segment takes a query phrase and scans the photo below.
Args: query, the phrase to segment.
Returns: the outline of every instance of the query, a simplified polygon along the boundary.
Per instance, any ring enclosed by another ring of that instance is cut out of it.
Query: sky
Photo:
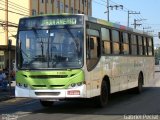
[[[155,35],[153,36],[157,36],[160,31],[160,0],[109,0],[109,4],[110,6],[119,5],[123,5],[123,10],[119,8],[116,10],[114,7],[112,11],[110,7],[110,21],[112,22],[121,24],[127,26],[128,16],[128,10],[131,11],[140,12],[140,14],[130,14],[130,20],[129,18],[130,23],[130,27],[134,27],[132,24],[134,23],[134,19],[140,20],[142,20],[137,22],[138,24],[142,24],[141,26],[137,26],[137,29],[142,30],[144,29],[146,31],[150,31]],[[107,13],[103,13],[107,11],[107,6],[106,8],[107,2],[107,0],[93,0],[92,16],[98,18],[107,20]],[[157,38],[159,37],[154,37],[154,43],[156,44],[160,44],[160,39]]]

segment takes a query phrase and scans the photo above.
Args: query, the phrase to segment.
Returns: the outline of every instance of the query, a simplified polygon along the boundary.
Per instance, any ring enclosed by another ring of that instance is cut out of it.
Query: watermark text
[[[124,115],[124,119],[127,120],[158,120],[159,119],[159,115]]]

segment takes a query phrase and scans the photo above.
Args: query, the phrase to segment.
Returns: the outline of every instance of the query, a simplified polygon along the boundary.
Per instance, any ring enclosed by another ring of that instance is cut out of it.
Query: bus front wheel
[[[96,105],[99,107],[106,107],[108,102],[109,95],[109,91],[108,87],[107,82],[103,80],[101,86],[101,91],[100,95],[95,98],[96,100]]]
[[[40,100],[41,105],[44,107],[52,107],[54,103],[53,101],[46,101]]]

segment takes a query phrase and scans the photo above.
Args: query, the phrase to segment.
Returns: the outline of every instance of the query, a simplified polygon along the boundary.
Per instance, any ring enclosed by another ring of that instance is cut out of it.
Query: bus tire
[[[106,107],[108,102],[109,96],[109,88],[107,82],[104,80],[103,79],[101,86],[101,88],[100,95],[95,98],[96,100],[96,106],[99,107]]]
[[[140,73],[138,79],[138,85],[135,89],[135,93],[140,94],[142,92],[143,88],[143,77],[142,73]]]
[[[53,101],[46,101],[40,100],[41,105],[44,107],[52,107],[54,103]]]

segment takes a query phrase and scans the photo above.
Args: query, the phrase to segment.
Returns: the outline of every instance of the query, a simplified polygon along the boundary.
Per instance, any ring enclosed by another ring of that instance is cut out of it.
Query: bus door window
[[[88,29],[87,32],[87,66],[88,70],[91,70],[97,63],[99,59],[100,55],[100,41],[99,32],[96,30]]]
[[[102,50],[103,54],[110,54],[111,52],[111,47],[110,34],[110,30],[105,28],[101,28],[102,38],[102,43],[103,47],[102,45],[103,49]]]

